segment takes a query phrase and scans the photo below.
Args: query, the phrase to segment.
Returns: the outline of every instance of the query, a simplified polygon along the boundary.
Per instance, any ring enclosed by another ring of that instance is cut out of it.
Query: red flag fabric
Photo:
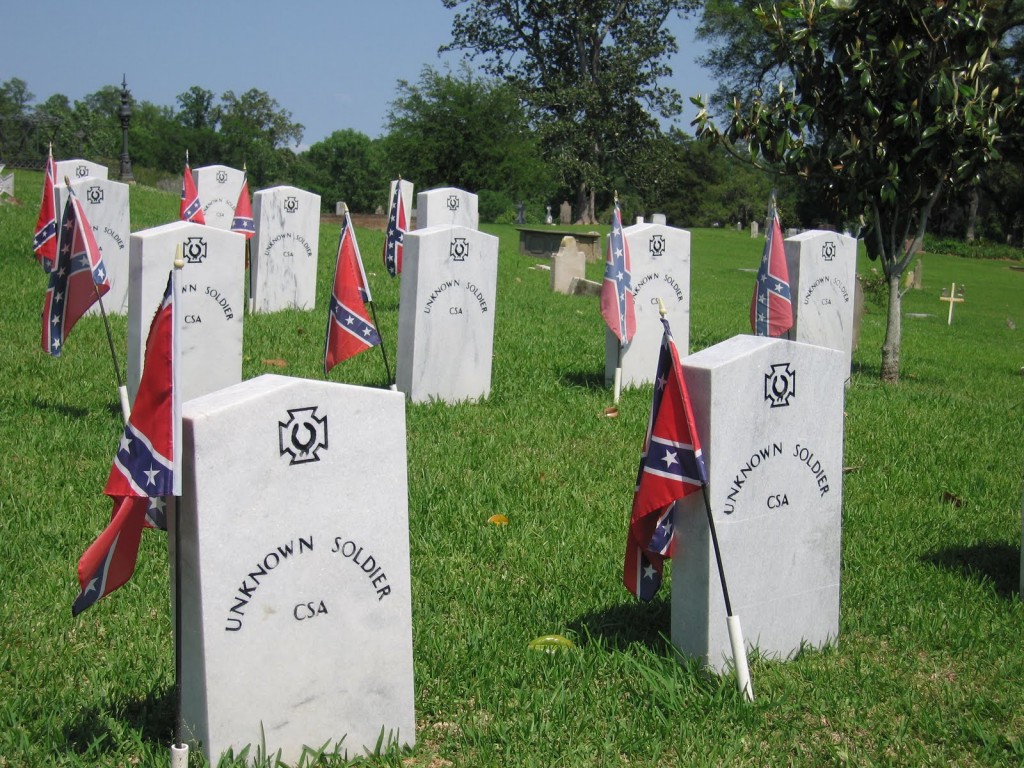
[[[92,228],[87,219],[82,205],[70,188],[61,223],[60,247],[54,267],[50,273],[42,314],[41,347],[52,356],[59,357],[73,327],[88,308],[110,289],[110,284]]]
[[[324,367],[325,375],[338,363],[352,356],[381,343],[380,336],[371,321],[365,305],[370,299],[369,290],[350,217],[347,209],[344,215],[339,242],[335,277],[330,302],[325,347]]]
[[[773,207],[771,221],[769,225],[751,305],[750,318],[751,328],[755,335],[777,337],[786,333],[793,325],[793,316],[788,271],[780,223],[777,210]]]
[[[41,202],[33,239],[33,248],[38,260],[47,272],[52,270],[56,262],[58,239],[55,190],[56,167],[51,148],[48,156]]]
[[[78,574],[81,590],[72,605],[72,615],[76,616],[98,600],[127,582],[133,574],[137,559],[139,545],[149,499],[136,497],[119,497],[114,499],[114,513],[111,522],[81,557],[78,566]]]
[[[635,333],[636,324],[631,277],[631,264],[627,241],[624,236],[619,203],[616,199],[613,215],[601,295],[601,313],[608,327],[623,344],[629,342]]]
[[[627,540],[623,580],[627,589],[642,600],[650,601],[661,586],[664,560],[672,556],[675,546],[673,511],[678,500],[701,489],[707,482],[707,475],[680,360],[667,320],[663,318],[664,332],[648,429],[639,468]]]
[[[238,232],[244,235],[247,240],[254,236],[255,228],[252,207],[247,182],[247,177],[243,177],[243,182],[235,208],[232,222],[230,227],[231,231]]]
[[[180,443],[177,426],[180,418],[174,383],[174,322],[172,281],[169,277],[163,300],[152,322],[147,341],[143,373],[131,414],[113,461],[104,493],[112,498],[114,511],[111,522],[79,560],[78,573],[81,590],[72,607],[72,615],[77,615],[101,598],[126,583],[134,572],[142,527],[166,528],[163,497],[175,495],[176,464],[175,449]]]
[[[205,225],[205,218],[199,198],[197,190],[188,162],[186,162],[183,173],[180,209],[180,220],[189,221]]]
[[[400,177],[396,182],[393,195],[389,209],[389,218],[384,247],[383,258],[385,266],[389,274],[394,277],[401,273],[404,244],[404,235],[407,229],[407,218],[405,209],[404,198],[401,192],[402,181]]]

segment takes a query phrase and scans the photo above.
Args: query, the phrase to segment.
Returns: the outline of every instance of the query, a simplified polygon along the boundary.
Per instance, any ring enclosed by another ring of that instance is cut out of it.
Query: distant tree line
[[[288,183],[320,194],[325,210],[333,210],[335,200],[345,200],[353,211],[370,212],[385,204],[389,180],[400,175],[424,189],[439,185],[457,186],[478,193],[483,219],[512,222],[521,201],[531,222],[541,223],[549,205],[556,214],[563,199],[574,203],[574,219],[579,217],[576,186],[565,183],[558,168],[545,158],[540,138],[514,88],[495,78],[479,76],[465,66],[452,73],[427,66],[416,82],[399,81],[386,119],[386,134],[374,139],[346,127],[298,152],[304,129],[272,96],[255,88],[238,95],[230,91],[219,96],[197,85],[180,94],[172,107],[132,99],[129,147],[134,175],[140,182],[174,188],[188,150],[192,165],[221,164],[247,168],[252,189]],[[679,226],[707,226],[763,218],[771,186],[768,177],[678,131],[657,135],[643,152],[638,150],[633,184],[620,171],[598,198],[605,208],[616,189],[628,215],[663,212]],[[116,176],[121,148],[120,86],[108,85],[74,103],[59,93],[37,103],[26,82],[14,77],[0,85],[0,161],[12,166],[42,168],[50,142],[57,158],[81,157],[108,165]]]

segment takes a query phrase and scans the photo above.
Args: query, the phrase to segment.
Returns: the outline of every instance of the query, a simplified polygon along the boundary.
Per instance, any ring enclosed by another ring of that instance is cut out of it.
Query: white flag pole
[[[179,318],[177,304],[180,293],[180,278],[184,264],[181,245],[177,244],[172,277],[172,381],[173,457],[174,472],[173,476],[174,510],[174,577],[175,667],[175,692],[176,706],[174,742],[171,746],[170,768],[188,768],[189,746],[182,739],[184,728],[181,685],[183,661],[182,644],[182,600],[180,503],[181,485],[181,421],[179,380],[180,338],[178,331]]]

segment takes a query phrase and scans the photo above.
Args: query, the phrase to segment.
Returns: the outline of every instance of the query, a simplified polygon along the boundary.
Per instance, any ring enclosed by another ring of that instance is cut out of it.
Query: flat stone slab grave
[[[181,515],[182,608],[183,714],[190,741],[198,740],[212,765],[225,750],[266,743],[267,752],[295,765],[304,746],[335,748],[351,758],[373,750],[382,733],[385,744],[415,745],[415,724],[404,397],[391,391],[265,374],[183,405],[183,494],[178,505]],[[173,520],[170,559],[173,568],[175,543]]]
[[[252,287],[252,309],[256,312],[271,312],[289,309],[311,310],[315,308],[321,197],[317,194],[289,186],[279,186],[255,192],[253,199],[253,212],[255,224],[255,233],[251,241],[250,279]]]
[[[192,169],[192,173],[207,226],[229,231],[245,175],[243,171],[223,165],[211,165]]]
[[[822,230],[810,230],[787,238],[784,242],[794,313],[793,340],[840,350],[846,355],[845,378],[850,376],[854,336],[857,242],[855,238],[835,232]]]
[[[126,315],[128,310],[129,256],[130,235],[129,185],[101,177],[87,176],[77,180],[71,180],[71,189],[82,204],[100,250],[110,283],[110,289],[102,298],[104,310],[109,314]],[[54,185],[59,223],[68,197],[68,188],[62,181]],[[97,315],[101,313],[98,301],[87,310],[86,315]]]
[[[683,355],[688,349],[690,313],[690,233],[686,230],[650,223],[627,226],[622,230],[630,252],[636,326],[635,336],[623,347],[621,384],[624,389],[654,382],[659,357],[663,328],[660,319],[658,299],[663,301],[677,347]],[[618,339],[605,327],[606,342],[605,379],[608,386],[613,382],[618,353]]]
[[[80,159],[68,159],[66,160],[55,161],[55,165],[57,176],[53,182],[63,184],[66,176],[72,182],[89,177],[101,179],[107,179],[109,174],[108,167],[88,160]]]
[[[182,270],[177,322],[180,335],[181,354],[179,376],[182,401],[240,382],[242,375],[242,349],[244,306],[244,237],[240,234],[190,222],[178,221],[132,234],[130,242],[130,265],[127,340],[128,345],[126,382],[130,399],[134,401],[142,370],[146,340],[153,316],[162,299],[169,271],[173,268],[176,246],[181,244],[185,265]]]
[[[490,394],[499,241],[497,237],[464,227],[440,226],[406,233],[400,300],[396,371],[396,387],[414,402],[439,400],[450,403],[485,398]]]
[[[597,232],[577,232],[563,229],[547,228],[536,228],[516,226],[519,236],[519,254],[542,258],[550,258],[560,250],[562,239],[566,236],[572,236],[575,240],[579,249],[585,253],[587,262],[596,262],[600,260],[601,235]]]
[[[434,226],[463,226],[473,229],[479,229],[478,199],[477,195],[455,187],[444,187],[419,192],[417,196],[417,228],[424,229]]]
[[[739,616],[747,645],[769,658],[788,659],[804,646],[818,648],[837,640],[839,630],[844,382],[846,363],[844,354],[828,348],[766,337],[737,336],[681,360],[709,476],[709,494],[734,613]],[[671,640],[685,655],[697,657],[719,672],[732,663],[725,607],[701,492],[685,497],[676,508],[677,549],[672,561]]]

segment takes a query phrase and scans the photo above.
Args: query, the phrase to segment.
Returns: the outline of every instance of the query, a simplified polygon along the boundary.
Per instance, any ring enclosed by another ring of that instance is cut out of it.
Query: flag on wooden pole
[[[770,220],[766,236],[765,245],[752,300],[750,314],[751,328],[755,335],[777,337],[786,333],[793,325],[793,315],[787,264],[778,212],[773,200]]]
[[[180,405],[177,401],[178,388],[175,384],[175,332],[173,279],[169,276],[164,297],[151,325],[147,341],[144,369],[132,411],[116,452],[104,491],[113,501],[112,521],[79,560],[78,573],[81,590],[72,607],[72,615],[77,615],[129,580],[134,571],[142,527],[164,527],[161,498],[180,494],[180,475],[178,471],[178,453],[180,449]]]
[[[97,242],[82,205],[70,189],[61,222],[60,248],[48,282],[42,314],[42,349],[55,357],[59,356],[73,327],[88,308],[110,289],[110,284]]]
[[[630,592],[645,601],[651,600],[661,585],[664,560],[672,556],[675,546],[673,511],[678,500],[701,489],[707,482],[707,475],[678,352],[667,320],[662,317],[664,330],[647,433],[639,467],[627,543],[624,572],[624,584]]]
[[[325,375],[338,363],[382,342],[364,303],[370,301],[370,293],[350,216],[347,208],[344,213],[339,241],[335,276],[330,299],[328,324],[325,345],[324,369]]]

